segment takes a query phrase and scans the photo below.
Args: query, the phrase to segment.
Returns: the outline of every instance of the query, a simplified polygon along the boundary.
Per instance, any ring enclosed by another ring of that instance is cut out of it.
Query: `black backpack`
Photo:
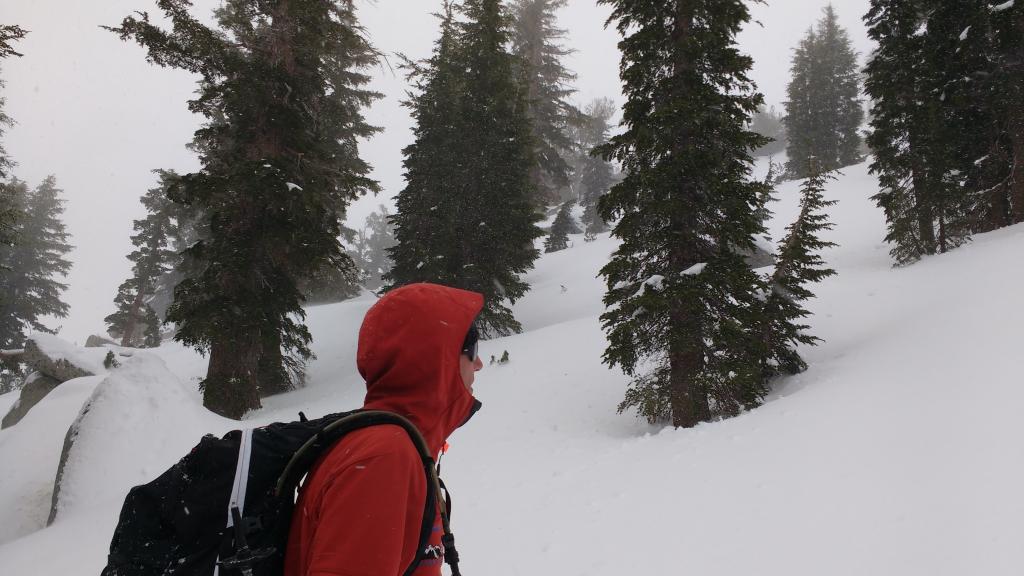
[[[453,576],[459,576],[458,559],[448,519],[449,500],[440,497],[442,488],[431,454],[418,430],[406,419],[390,412],[357,410],[308,421],[301,413],[299,422],[275,423],[261,428],[231,431],[222,438],[207,434],[191,452],[152,482],[132,488],[126,498],[111,542],[107,565],[101,576],[281,576],[297,487],[317,458],[348,432],[370,426],[392,423],[405,428],[420,454],[428,484],[418,553],[404,574],[411,574],[426,555],[436,505],[441,512],[445,561],[451,566]]]

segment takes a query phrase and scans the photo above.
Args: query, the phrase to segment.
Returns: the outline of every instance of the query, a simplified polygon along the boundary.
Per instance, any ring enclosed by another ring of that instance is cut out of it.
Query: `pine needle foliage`
[[[613,166],[599,155],[593,153],[595,149],[607,143],[610,136],[611,120],[617,110],[613,101],[607,98],[599,98],[590,102],[581,112],[573,123],[572,131],[575,151],[574,163],[575,171],[574,177],[580,205],[584,208],[582,219],[586,232],[591,235],[607,231],[608,225],[598,214],[598,201],[617,181]]]
[[[872,100],[872,130],[867,139],[874,155],[871,171],[877,174],[882,188],[874,198],[885,213],[888,227],[886,238],[897,266],[907,264],[929,255],[945,252],[969,241],[971,235],[1024,221],[1024,113],[1019,103],[1024,96],[1024,60],[1020,39],[1024,33],[1024,6],[1020,2],[996,4],[966,0],[873,0],[865,19],[870,37],[879,44],[866,65],[865,89]]]
[[[809,326],[801,323],[810,313],[803,304],[814,295],[808,286],[835,274],[835,270],[827,267],[821,255],[822,250],[836,246],[833,242],[822,240],[821,234],[833,228],[826,212],[828,208],[836,204],[836,200],[825,200],[823,193],[827,182],[835,179],[832,172],[823,171],[813,157],[807,170],[810,175],[801,186],[800,212],[796,220],[786,228],[787,233],[780,243],[775,269],[770,279],[768,295],[765,300],[763,317],[764,327],[764,378],[770,378],[779,374],[794,374],[804,371],[807,365],[796,350],[798,345],[816,345],[821,340],[807,333]]]
[[[624,131],[598,150],[606,159],[620,162],[626,175],[598,204],[603,219],[616,222],[612,234],[622,242],[601,273],[607,281],[606,312],[600,317],[610,342],[603,358],[609,366],[618,366],[635,379],[619,409],[636,408],[640,416],[652,422],[667,420],[677,427],[691,427],[700,422],[731,415],[758,405],[765,391],[760,372],[760,352],[757,331],[763,280],[746,263],[741,253],[753,249],[753,236],[765,232],[755,213],[764,184],[750,180],[752,152],[768,140],[746,128],[763,100],[747,76],[753,60],[736,49],[735,36],[750,17],[746,3],[738,0],[644,2],[633,0],[602,0],[613,9],[611,17],[622,35],[620,72],[627,100],[623,112]]]
[[[568,234],[581,232],[572,219],[571,211],[574,202],[570,201],[566,201],[560,208],[552,224],[550,232],[545,241],[545,253],[555,252],[568,248]]]
[[[260,406],[260,396],[299,384],[312,337],[303,323],[301,281],[327,266],[342,270],[353,267],[340,245],[341,223],[347,203],[379,186],[367,176],[370,168],[359,156],[358,141],[377,131],[366,123],[360,110],[380,95],[366,89],[365,69],[376,62],[376,54],[359,28],[352,0],[225,0],[215,12],[216,27],[209,27],[189,13],[188,0],[159,0],[158,5],[171,26],[167,30],[151,22],[146,12],[126,18],[114,32],[143,46],[152,63],[185,70],[200,76],[198,96],[189,103],[190,109],[208,119],[193,138],[204,169],[183,176],[171,191],[171,198],[201,213],[203,236],[185,251],[186,265],[191,271],[178,285],[167,318],[178,325],[176,339],[211,355],[207,375],[203,381],[204,405],[218,413],[235,419]]]
[[[17,223],[21,216],[21,208],[18,203],[19,196],[13,185],[8,182],[9,172],[14,164],[5,151],[2,140],[6,129],[13,125],[13,120],[4,113],[5,100],[0,93],[0,249],[12,248],[17,238],[16,231]],[[12,56],[22,56],[13,49],[13,43],[26,35],[27,31],[17,26],[5,25],[0,27],[0,60]],[[0,77],[0,92],[4,87],[4,82]],[[0,267],[0,276],[6,271]]]
[[[67,286],[56,277],[66,277],[71,268],[71,263],[66,257],[72,248],[68,243],[69,235],[61,218],[65,202],[53,176],[49,176],[31,192],[25,183],[17,180],[10,183],[17,201],[23,208],[22,216],[15,230],[19,241],[14,246],[0,247],[0,265],[5,271],[0,277],[0,349],[21,348],[29,330],[51,333],[56,331],[43,323],[47,317],[65,318],[69,307],[60,297]]]
[[[564,58],[573,52],[562,45],[567,31],[558,27],[556,12],[566,6],[568,0],[514,0],[511,4],[512,23],[511,30],[511,51],[517,58],[517,66],[526,88],[527,111],[533,143],[533,164],[530,170],[530,181],[535,193],[534,203],[538,210],[559,200],[559,191],[568,185],[571,168],[566,158],[571,146],[567,131],[568,123],[577,112],[568,99],[575,91],[571,86],[576,76],[563,65]]]
[[[391,269],[393,264],[387,251],[395,245],[394,233],[390,221],[391,215],[386,206],[380,205],[378,209],[367,216],[363,227],[355,231],[349,252],[359,271],[358,283],[368,290],[376,292],[383,286],[383,279]]]
[[[787,139],[787,173],[794,178],[808,177],[807,168],[812,157],[827,171],[860,162],[859,148],[861,141],[859,131],[864,115],[860,93],[860,80],[856,54],[846,31],[838,23],[838,18],[833,6],[828,4],[815,29],[808,30],[794,51],[791,68],[792,78],[787,87],[786,115],[784,119]]]
[[[397,212],[391,220],[397,244],[388,251],[395,265],[386,276],[387,289],[415,282],[433,282],[480,292],[485,296],[485,307],[477,322],[484,336],[508,335],[522,330],[508,306],[523,296],[530,286],[519,276],[531,268],[539,253],[532,242],[543,234],[536,224],[540,217],[532,204],[533,192],[528,174],[533,161],[523,85],[513,76],[515,57],[504,49],[509,40],[510,20],[496,0],[467,0],[459,4],[447,3],[440,34],[430,60],[408,64],[418,92],[407,101],[415,121],[414,142],[403,150],[406,186],[397,196]]]
[[[178,260],[178,256],[172,248],[172,241],[182,216],[181,207],[170,200],[168,193],[180,177],[172,171],[155,170],[159,183],[140,199],[148,214],[145,218],[134,221],[131,241],[135,248],[127,257],[132,263],[132,275],[119,286],[114,302],[117,308],[115,312],[104,319],[108,326],[107,333],[116,338],[121,338],[121,345],[128,347],[159,347],[161,321],[150,303],[158,288],[160,281],[170,273]]]

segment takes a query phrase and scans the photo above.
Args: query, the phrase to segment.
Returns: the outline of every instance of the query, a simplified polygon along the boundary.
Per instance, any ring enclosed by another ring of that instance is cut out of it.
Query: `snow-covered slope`
[[[543,256],[529,277],[533,289],[515,308],[525,333],[481,344],[484,363],[508,350],[510,363],[484,366],[475,387],[485,409],[453,438],[443,469],[456,500],[454,522],[466,574],[511,575],[734,574],[1017,575],[1024,566],[1024,458],[1020,346],[1024,309],[1015,305],[1023,283],[1024,226],[978,237],[972,245],[903,269],[890,268],[881,215],[868,199],[878,184],[858,165],[829,186],[837,227],[829,238],[841,244],[825,256],[839,274],[817,287],[812,330],[827,342],[804,352],[811,369],[784,381],[763,407],[734,419],[681,430],[653,428],[615,410],[629,379],[599,363],[605,342],[598,323],[603,287],[596,274],[616,245],[606,234],[590,244],[574,235],[572,249]],[[58,397],[46,398],[19,426],[0,432],[0,504],[4,523],[22,527],[0,535],[0,573],[64,576],[99,572],[124,492],[174,462],[204,432],[222,433],[234,424],[202,411],[194,380],[203,374],[203,359],[178,345],[166,345],[150,354],[138,353],[102,383],[76,381],[79,402],[90,393],[93,407],[82,421],[79,450],[67,468],[62,509],[55,525],[39,531],[39,503],[50,497],[17,462],[52,462],[53,444],[75,416]],[[250,424],[293,418],[300,409],[312,416],[359,405],[362,386],[354,367],[355,331],[373,296],[309,309],[317,356],[305,389],[270,399]],[[796,213],[797,183],[782,185],[773,230],[776,237]]]

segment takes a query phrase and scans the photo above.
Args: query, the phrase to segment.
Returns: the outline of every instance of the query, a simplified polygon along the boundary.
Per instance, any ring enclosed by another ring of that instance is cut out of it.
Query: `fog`
[[[20,25],[31,33],[14,47],[25,56],[4,61],[0,76],[5,82],[6,111],[17,123],[7,131],[2,145],[17,164],[13,174],[33,186],[54,173],[67,201],[65,219],[75,247],[65,300],[70,306],[70,317],[49,322],[64,338],[82,343],[89,334],[104,332],[103,317],[112,312],[116,288],[131,271],[125,256],[131,249],[132,220],[145,215],[138,199],[156,180],[151,171],[158,168],[187,172],[198,168],[195,156],[185,148],[201,119],[190,114],[185,106],[194,89],[195,77],[179,70],[165,69],[146,63],[144,51],[136,44],[123,42],[100,25],[115,25],[134,10],[145,10],[156,16],[159,11],[150,0],[4,0],[0,5],[0,23]],[[372,88],[385,96],[365,112],[370,122],[384,130],[360,149],[384,189],[380,195],[361,199],[349,208],[348,225],[357,227],[378,204],[389,204],[402,187],[401,150],[411,140],[409,112],[400,104],[409,87],[397,65],[396,52],[420,59],[429,55],[438,28],[432,13],[442,5],[436,0],[357,1],[360,18],[372,43],[389,58],[375,70]],[[751,6],[754,20],[738,38],[741,48],[755,59],[752,77],[770,104],[782,109],[791,53],[802,34],[820,18],[825,2],[781,0]],[[603,95],[622,103],[616,30],[603,28],[611,8],[588,1],[572,1],[559,15],[561,27],[568,29],[566,44],[576,51],[565,64],[577,74],[575,102],[582,104]],[[862,58],[871,49],[861,19],[868,8],[869,0],[841,0],[832,3]],[[206,16],[217,2],[197,0],[193,13]]]

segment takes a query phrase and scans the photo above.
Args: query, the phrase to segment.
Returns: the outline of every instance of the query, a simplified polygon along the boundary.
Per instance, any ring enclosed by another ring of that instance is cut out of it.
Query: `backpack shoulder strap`
[[[440,481],[434,465],[433,457],[422,435],[412,422],[400,415],[388,411],[359,410],[332,422],[319,431],[297,450],[279,478],[274,494],[279,497],[291,493],[317,456],[349,432],[375,425],[390,424],[401,426],[410,437],[419,454],[424,467],[427,483],[427,498],[419,545],[412,564],[404,574],[411,574],[419,564],[420,554],[433,527],[433,510],[436,505],[440,512],[443,531],[442,542],[445,548],[445,561],[451,568],[453,576],[461,576],[458,566],[458,556],[451,531],[446,501],[441,495]]]

